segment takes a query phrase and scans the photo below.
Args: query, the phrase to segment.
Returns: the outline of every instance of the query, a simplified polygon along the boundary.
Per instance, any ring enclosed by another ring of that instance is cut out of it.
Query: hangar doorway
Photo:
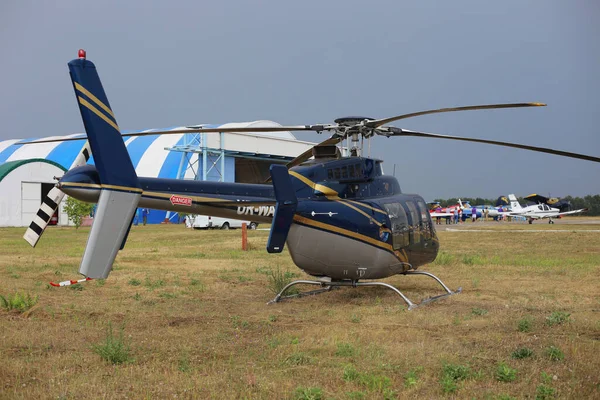
[[[286,164],[287,161],[278,159],[269,160],[250,158],[245,158],[235,157],[235,182],[240,183],[247,183],[264,184],[266,180],[270,177],[269,167],[273,164]]]
[[[54,183],[34,182],[21,182],[22,186],[21,195],[21,216],[23,224],[28,225],[36,215],[39,209],[43,199],[55,185]],[[49,225],[57,225],[59,221],[59,213],[57,209],[51,219]]]

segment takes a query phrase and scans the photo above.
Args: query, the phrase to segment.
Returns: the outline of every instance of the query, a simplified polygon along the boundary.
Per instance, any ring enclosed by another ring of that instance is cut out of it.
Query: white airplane
[[[515,216],[522,216],[528,219],[529,224],[532,224],[533,220],[547,218],[549,219],[549,224],[553,224],[555,222],[551,218],[559,217],[563,215],[575,214],[588,211],[586,208],[572,211],[562,212],[557,208],[553,208],[545,204],[540,204],[522,207],[513,193],[508,196],[510,201],[511,211],[508,215]]]

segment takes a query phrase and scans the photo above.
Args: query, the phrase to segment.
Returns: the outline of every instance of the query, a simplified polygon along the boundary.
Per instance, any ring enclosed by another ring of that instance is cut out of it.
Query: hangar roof
[[[12,171],[21,166],[29,163],[38,162],[42,162],[50,164],[56,166],[66,172],[66,169],[57,163],[46,159],[35,158],[35,159],[20,160],[7,162],[0,164],[0,182]]]
[[[165,134],[123,138],[138,176],[169,178],[176,178],[181,157],[181,153],[164,149],[175,147],[181,148],[189,145],[192,134]],[[281,159],[291,159],[315,144],[297,140],[289,131],[279,133],[231,133],[225,134],[224,143],[220,141],[219,134],[213,134],[207,133],[206,146],[210,148],[223,148],[230,156],[261,157],[273,157]],[[41,159],[55,163],[66,169],[70,169],[85,142],[86,134],[72,134],[74,135],[52,137],[57,139],[72,138],[81,138],[81,140],[37,144],[24,146],[18,144],[24,142],[35,141],[36,138],[19,139],[0,141],[0,164],[20,160]],[[221,125],[202,124],[204,126],[213,128],[220,127],[281,126],[273,121],[252,121],[254,122],[232,123]],[[123,133],[146,132],[182,129],[186,127],[173,127],[164,129],[151,129],[140,131],[123,131]],[[93,164],[93,157],[87,162]]]

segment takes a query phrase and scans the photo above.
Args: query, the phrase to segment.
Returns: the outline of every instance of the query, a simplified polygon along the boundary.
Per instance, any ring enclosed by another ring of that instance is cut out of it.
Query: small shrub
[[[518,321],[518,330],[521,332],[530,332],[532,328],[533,322],[531,318],[530,317],[526,317]]]
[[[536,395],[535,399],[538,400],[548,400],[552,399],[556,397],[556,390],[553,388],[549,386],[544,384],[540,384],[536,389]]]
[[[442,388],[443,392],[448,394],[456,392],[458,389],[458,382],[469,378],[471,374],[470,369],[468,366],[449,364],[445,364],[443,367],[442,376],[440,381]]]
[[[189,354],[186,352],[184,352],[178,362],[178,370],[184,373],[188,373],[191,372],[192,368],[191,369],[189,358]]]
[[[149,288],[151,290],[157,289],[157,288],[165,286],[165,284],[164,280],[160,279],[155,280],[157,281],[152,281],[151,279],[147,277],[145,280],[144,285],[145,286]]]
[[[549,359],[553,361],[560,361],[564,359],[564,354],[559,348],[554,346],[550,346],[546,351],[546,353]]]
[[[298,366],[299,365],[304,365],[312,363],[310,357],[305,354],[300,352],[297,352],[292,354],[285,359],[285,364]]]
[[[131,352],[129,344],[124,341],[124,326],[121,326],[118,336],[114,336],[112,325],[113,324],[109,323],[105,342],[92,346],[93,351],[99,355],[104,360],[113,364],[120,364],[133,361],[132,360],[130,352]]]
[[[276,322],[278,318],[278,316],[276,315],[269,315],[268,317],[268,321],[272,323]]]
[[[4,296],[0,295],[0,305],[7,311],[12,311],[22,313],[32,308],[38,302],[39,296],[33,296],[28,293],[17,292],[12,295]]]
[[[517,370],[512,368],[511,368],[504,363],[500,363],[497,368],[496,373],[495,375],[497,380],[501,382],[512,382],[516,380],[517,374]]]
[[[74,284],[69,286],[69,289],[75,291],[82,291],[84,290],[84,286],[80,284]]]
[[[141,300],[141,296],[140,294],[136,292],[136,293],[133,297],[133,299],[137,301]]]
[[[360,315],[354,314],[351,317],[351,322],[355,323],[359,323],[361,320],[361,319]]]
[[[274,270],[269,270],[266,274],[268,278],[270,290],[275,294],[279,294],[283,288],[293,281],[291,280],[297,275],[289,271],[283,271],[279,266]],[[300,290],[294,286],[287,290],[285,294],[289,295],[298,294]]]
[[[356,381],[359,377],[360,375],[353,365],[348,365],[344,368],[343,375],[343,379],[348,382],[352,381]]]
[[[323,397],[323,393],[321,388],[315,387],[297,387],[294,394],[294,400],[321,400]]]
[[[410,388],[416,386],[418,383],[418,375],[422,372],[423,368],[421,367],[416,367],[418,368],[414,368],[407,372],[404,376],[404,385],[406,388]]]
[[[475,315],[482,316],[487,314],[488,312],[487,310],[479,308],[473,308],[472,310],[472,314]]]
[[[129,285],[134,286],[139,286],[141,285],[141,281],[137,279],[133,278],[128,281],[128,283]]]
[[[360,374],[359,383],[366,387],[368,390],[373,391],[382,392],[387,389],[391,387],[391,379],[388,377],[383,375],[369,374]]]
[[[528,358],[533,356],[533,352],[531,349],[527,348],[520,348],[514,351],[513,350],[512,357],[514,359],[521,359]]]
[[[359,391],[355,391],[351,392],[347,392],[346,394],[349,399],[354,400],[362,400],[367,398],[367,394],[365,392]]]
[[[337,348],[337,350],[335,354],[336,356],[347,357],[351,357],[355,356],[357,352],[353,345],[349,343],[338,343]]]
[[[91,214],[93,208],[93,204],[83,202],[76,199],[72,197],[68,196],[64,204],[64,211],[67,215],[69,220],[75,225],[76,229],[80,227],[83,220],[83,217],[88,216]]]
[[[546,318],[546,325],[550,326],[559,325],[569,321],[570,315],[570,313],[563,312],[559,311],[556,311],[551,313],[551,315]]]
[[[518,399],[514,397],[507,394],[500,394],[502,395],[498,395],[496,399],[499,400],[516,400]]]
[[[105,279],[98,279],[94,282],[96,282],[96,286],[101,287],[105,285],[106,281]]]

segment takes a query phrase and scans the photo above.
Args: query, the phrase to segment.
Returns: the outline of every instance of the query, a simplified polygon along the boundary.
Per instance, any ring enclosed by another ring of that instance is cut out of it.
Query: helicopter
[[[272,224],[265,250],[270,253],[281,253],[286,243],[294,264],[316,280],[295,280],[283,288],[270,303],[275,303],[290,297],[321,293],[340,287],[380,286],[392,290],[412,309],[422,304],[461,292],[461,287],[452,292],[437,276],[417,268],[435,261],[440,245],[426,202],[420,195],[403,193],[396,178],[383,173],[381,160],[362,156],[364,140],[377,136],[392,137],[408,136],[466,141],[504,146],[599,162],[600,158],[546,148],[497,141],[427,133],[388,126],[391,122],[428,114],[474,110],[546,106],[542,103],[492,104],[429,110],[380,119],[353,116],[335,119],[334,123],[275,127],[213,128],[198,126],[162,132],[121,134],[94,64],[86,59],[85,50],[79,50],[78,57],[68,63],[71,79],[88,139],[73,167],[65,173],[46,197],[24,237],[34,247],[65,193],[84,202],[97,203],[97,209],[79,270],[85,280],[109,277],[117,252],[125,246],[136,208],[141,207],[230,218],[235,218],[240,208],[274,207],[274,212],[254,215],[253,221]],[[255,184],[213,182],[137,177],[122,137],[163,134],[208,132],[275,132],[280,131],[330,132],[331,136],[286,164],[270,165],[270,182]],[[397,274],[426,276],[435,280],[444,289],[442,294],[414,303],[397,288],[380,280]],[[316,285],[318,289],[294,295],[283,296],[289,288],[299,284]],[[349,156],[342,157],[338,146],[345,139]],[[91,153],[94,157],[95,166],[85,164]],[[58,140],[48,139],[34,142],[43,143]]]

